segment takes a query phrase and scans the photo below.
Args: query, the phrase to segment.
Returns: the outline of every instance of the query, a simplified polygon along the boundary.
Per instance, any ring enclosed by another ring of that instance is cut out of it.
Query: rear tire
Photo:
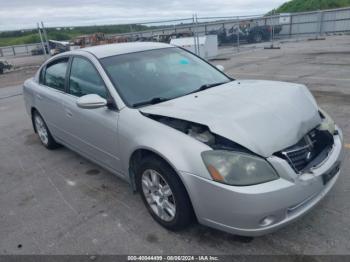
[[[194,215],[191,203],[187,193],[181,181],[175,172],[166,162],[159,158],[154,156],[147,156],[142,160],[136,172],[136,184],[145,205],[152,216],[157,222],[167,229],[175,231],[183,229],[190,225],[193,221]]]
[[[51,150],[59,147],[60,145],[55,141],[50,132],[44,120],[40,114],[36,111],[34,111],[33,114],[33,124],[36,132],[41,142],[46,148]]]

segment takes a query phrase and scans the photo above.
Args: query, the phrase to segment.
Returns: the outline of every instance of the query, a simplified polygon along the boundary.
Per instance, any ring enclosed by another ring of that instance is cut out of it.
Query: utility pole
[[[196,55],[198,55],[197,50],[197,40],[196,35],[195,20],[195,16],[193,13],[192,20],[193,24],[193,28],[191,29],[193,29],[194,45],[194,51]]]
[[[197,47],[198,53],[197,55],[201,56],[200,55],[200,44],[198,30],[198,19],[197,14],[195,14],[196,26],[196,31]]]
[[[37,27],[41,43],[43,50],[43,52],[46,58],[47,58],[47,55],[45,46],[42,35],[40,25],[39,27],[39,23],[37,23]]]
[[[271,31],[271,45],[267,47],[264,47],[264,49],[280,49],[280,47],[278,46],[274,46],[274,23],[275,25],[274,19],[276,19],[275,14],[275,9],[273,9],[272,14],[270,21]]]
[[[238,15],[237,20],[238,24],[237,33],[237,51],[239,54],[240,50],[240,18]]]
[[[46,31],[46,29],[45,29],[43,21],[41,21],[41,22],[43,33],[45,40],[48,50],[48,54],[51,55],[51,52],[49,42]]]
[[[323,16],[323,12],[320,10],[318,10],[318,24],[317,28],[315,32],[315,36],[314,38],[310,38],[307,40],[325,40],[324,36],[323,38],[322,35],[322,30]]]
[[[134,39],[133,42],[135,40],[133,32],[133,29],[132,24],[129,24],[130,36],[131,34],[132,39]]]

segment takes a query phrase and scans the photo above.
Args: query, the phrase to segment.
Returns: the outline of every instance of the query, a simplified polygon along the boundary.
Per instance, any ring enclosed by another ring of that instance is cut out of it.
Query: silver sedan
[[[129,182],[132,190],[139,192],[149,212],[158,223],[171,230],[183,229],[196,220],[202,224],[235,234],[253,236],[269,233],[295,220],[311,209],[331,190],[339,175],[342,156],[342,132],[327,113],[318,107],[313,97],[304,85],[281,82],[232,79],[215,66],[185,50],[168,44],[152,43],[125,43],[86,48],[64,53],[51,58],[42,65],[35,76],[24,83],[24,99],[35,130],[44,146],[51,150],[63,144]]]

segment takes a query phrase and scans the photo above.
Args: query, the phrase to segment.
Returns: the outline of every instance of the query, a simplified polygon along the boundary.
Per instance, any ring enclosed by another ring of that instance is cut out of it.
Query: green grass
[[[321,10],[339,8],[346,7],[350,6],[350,0],[293,0],[287,2],[283,4],[275,10],[275,13],[288,13],[299,12],[310,11]]]
[[[104,25],[100,26],[92,26],[76,27],[72,29],[68,28],[61,28],[59,31],[55,28],[47,28],[48,38],[51,40],[57,40],[61,41],[66,40],[70,40],[75,37],[80,35],[96,33],[97,32],[102,32],[106,34],[115,34],[129,32],[131,28],[130,29],[130,25]],[[0,32],[0,47],[2,46],[19,45],[23,44],[36,43],[40,42],[40,38],[37,30],[33,29],[32,30],[20,31],[10,31]],[[139,31],[149,29],[151,29],[151,27],[140,25],[132,25],[133,31]]]
[[[0,46],[5,46],[18,45],[25,44],[36,43],[40,42],[40,38],[38,33],[29,33],[31,34],[27,34],[20,36],[4,37],[0,37]],[[55,32],[51,32],[49,33],[48,34],[48,38],[52,40],[61,40],[61,41],[65,40],[69,40],[76,36],[81,35],[79,32],[61,33]]]
[[[31,35],[27,35],[18,37],[1,37],[0,40],[0,46],[5,46],[16,45],[32,43],[36,43],[40,41],[39,36],[32,34]]]

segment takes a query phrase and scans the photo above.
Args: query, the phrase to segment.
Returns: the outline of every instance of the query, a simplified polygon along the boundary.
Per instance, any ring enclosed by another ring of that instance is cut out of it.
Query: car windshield
[[[101,62],[125,103],[129,106],[135,107],[143,105],[159,103],[168,100],[212,87],[232,80],[201,59],[184,50],[174,47],[166,48],[119,55],[103,58]]]

